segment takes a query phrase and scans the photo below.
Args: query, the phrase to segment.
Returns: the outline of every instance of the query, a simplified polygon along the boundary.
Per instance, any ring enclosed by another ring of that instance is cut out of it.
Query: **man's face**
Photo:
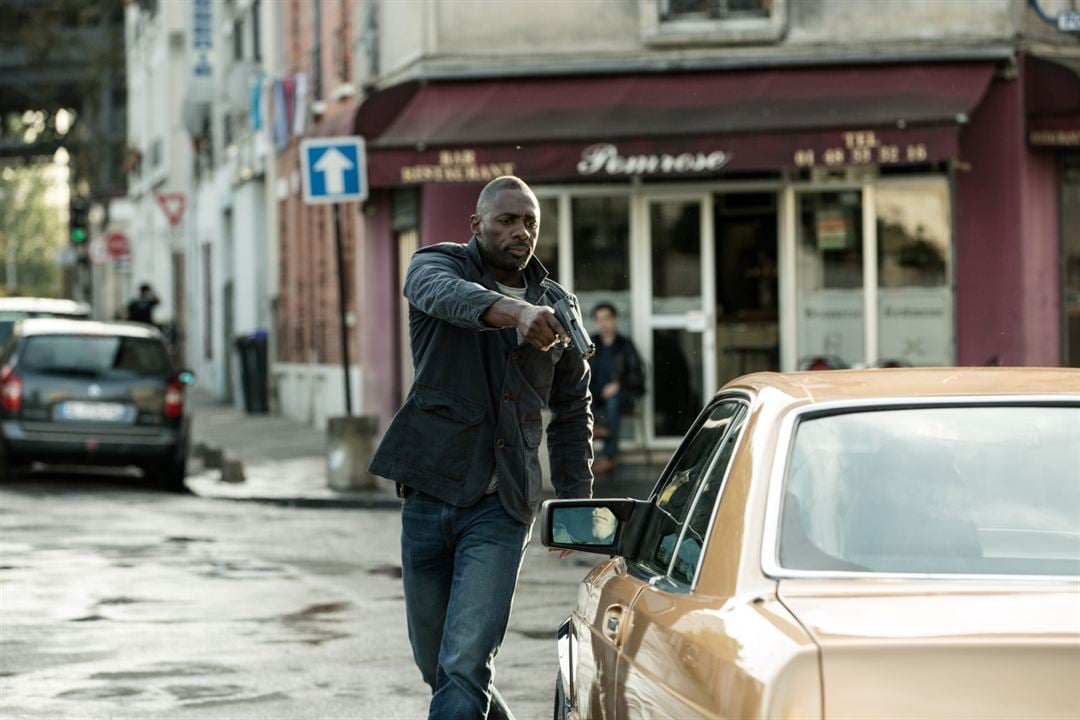
[[[475,214],[470,217],[470,229],[477,236],[481,256],[485,263],[494,268],[508,272],[519,272],[525,268],[534,253],[539,231],[540,213],[538,203],[533,195],[517,190],[500,190],[482,215]]]
[[[606,507],[594,508],[592,515],[592,530],[596,539],[603,539],[613,537],[617,526],[617,522],[613,513]]]
[[[616,316],[609,310],[605,308],[601,308],[594,313],[594,319],[598,333],[602,335],[613,334],[617,332],[617,323]]]

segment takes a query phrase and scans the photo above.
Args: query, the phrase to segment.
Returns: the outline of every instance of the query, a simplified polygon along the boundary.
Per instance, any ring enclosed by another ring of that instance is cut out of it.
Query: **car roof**
[[[0,311],[58,313],[89,316],[90,308],[87,304],[67,299],[30,297],[8,297],[0,299]]]
[[[816,371],[785,373],[756,373],[737,378],[726,385],[723,390],[738,388],[752,390],[756,395],[768,394],[781,404],[798,404],[888,399],[948,397],[1080,395],[1080,369],[1053,368],[953,367],[949,368],[894,368]]]
[[[152,339],[162,339],[161,333],[154,327],[139,323],[121,322],[105,322],[59,318],[29,318],[18,321],[19,331],[22,336],[61,335],[89,335],[112,336]]]

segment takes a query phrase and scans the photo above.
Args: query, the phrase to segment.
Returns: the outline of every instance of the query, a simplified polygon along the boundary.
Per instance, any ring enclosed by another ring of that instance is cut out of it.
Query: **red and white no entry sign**
[[[124,233],[116,231],[105,233],[104,240],[106,249],[109,255],[114,259],[127,256],[130,252],[130,243],[128,238]]]

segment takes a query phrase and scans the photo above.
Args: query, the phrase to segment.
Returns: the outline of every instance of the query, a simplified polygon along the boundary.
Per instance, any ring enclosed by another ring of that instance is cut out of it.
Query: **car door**
[[[658,495],[635,556],[628,564],[632,571],[649,574],[649,584],[636,594],[628,613],[628,628],[621,638],[617,695],[616,718],[689,718],[710,716],[709,707],[717,695],[712,667],[717,658],[712,649],[719,643],[721,654],[727,652],[721,622],[713,622],[723,600],[695,595],[692,591],[726,473],[746,421],[747,402],[732,399],[712,407],[696,438]]]
[[[633,624],[630,611],[639,595],[653,583],[665,577],[670,563],[654,553],[648,558],[635,550],[629,558],[614,558],[598,567],[583,583],[577,607],[581,617],[573,624],[578,656],[574,661],[574,706],[582,718],[615,718],[623,715],[621,689],[625,684],[620,676],[623,672],[622,645]],[[710,405],[697,419],[666,468],[650,498],[650,508],[642,548],[645,543],[657,544],[656,535],[674,523],[681,527],[688,515],[699,484],[720,448],[731,422],[744,408],[744,401],[727,398]],[[675,548],[670,539],[664,547]]]

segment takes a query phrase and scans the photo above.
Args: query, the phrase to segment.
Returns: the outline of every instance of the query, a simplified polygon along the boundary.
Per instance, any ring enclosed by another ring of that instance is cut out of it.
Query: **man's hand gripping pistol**
[[[575,298],[567,293],[558,285],[543,280],[542,284],[546,294],[554,300],[553,310],[557,319],[569,335],[570,342],[582,359],[589,359],[595,354],[596,348],[584,327],[578,304]]]

